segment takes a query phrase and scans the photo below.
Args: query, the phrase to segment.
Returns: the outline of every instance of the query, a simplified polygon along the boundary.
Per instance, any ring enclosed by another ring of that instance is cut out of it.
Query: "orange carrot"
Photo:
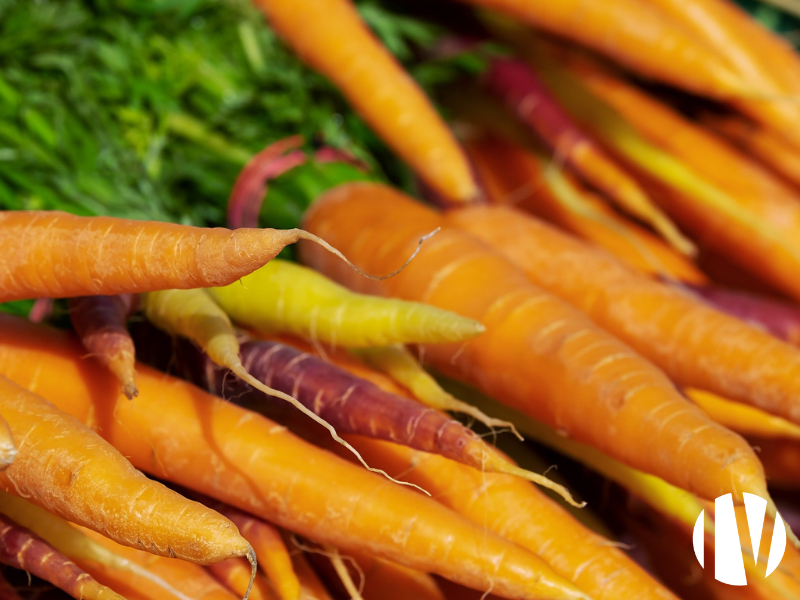
[[[392,443],[351,436],[347,438],[370,461],[397,476],[416,483],[431,491],[437,500],[476,523],[540,555],[563,577],[571,581],[596,600],[632,597],[642,600],[674,600],[673,596],[640,568],[618,548],[602,537],[590,531],[569,515],[566,511],[526,482],[502,475],[473,473],[468,469],[444,458],[419,452]]]
[[[408,268],[394,278],[372,284],[354,280],[308,246],[301,246],[303,260],[350,287],[423,301],[479,320],[486,325],[486,333],[462,344],[425,346],[425,356],[436,368],[469,381],[491,395],[624,462],[710,499],[732,491],[738,498],[743,491],[766,494],[763,473],[754,454],[742,439],[710,421],[703,413],[679,395],[664,374],[593,323],[584,314],[529,283],[521,271],[469,235],[453,230],[444,230],[427,244]],[[325,193],[306,214],[305,223],[313,230],[348,247],[359,264],[375,267],[393,263],[420,229],[442,225],[442,217],[388,187],[372,184],[347,184]]]
[[[229,559],[206,567],[206,569],[221,583],[228,589],[240,597],[247,592],[251,575],[250,565],[244,559]],[[249,592],[250,600],[277,600],[277,597],[266,579],[259,572]]]
[[[128,600],[236,600],[236,596],[220,584],[201,566],[184,561],[154,555],[132,548],[122,546],[90,530],[78,528],[86,535],[112,553],[137,566],[139,571],[146,570],[168,586],[154,586],[151,579],[143,577],[139,572],[120,569],[91,560],[78,560],[80,566],[101,582],[125,595]]]
[[[0,562],[29,572],[51,583],[76,598],[90,600],[125,600],[124,598],[107,587],[100,584],[66,557],[33,533],[15,523],[4,515],[0,515]]]
[[[768,412],[800,423],[800,350],[775,338],[767,333],[716,310],[682,291],[641,276],[602,251],[590,247],[522,213],[506,207],[489,207],[484,210],[457,211],[447,215],[447,223],[469,232],[494,247],[523,270],[531,280],[584,311],[598,324],[632,346],[663,369],[678,384],[710,391],[730,399],[752,404]]]
[[[333,600],[327,589],[316,574],[301,551],[297,548],[292,554],[292,562],[301,584],[301,600]]]
[[[560,192],[546,176],[546,162],[541,155],[494,135],[486,134],[466,142],[465,146],[492,203],[516,205],[566,230],[603,247],[645,273],[664,276],[692,283],[703,283],[708,279],[689,259],[677,253],[648,231],[622,218],[596,197],[573,182],[573,189],[590,211],[599,213],[601,219],[592,218],[573,209],[560,199]]]
[[[259,566],[264,572],[281,600],[297,600],[300,595],[300,583],[292,567],[291,558],[278,530],[273,526],[262,520],[224,504],[204,502],[231,520],[237,527],[242,535],[251,545],[255,551]]]
[[[450,201],[461,202],[472,200],[479,194],[465,156],[452,135],[423,92],[386,49],[382,47],[360,19],[356,10],[349,0],[255,0],[256,4],[266,13],[269,23],[307,63],[333,81],[357,111],[396,152],[436,191]]]
[[[732,115],[728,115],[706,112],[699,117],[701,122],[726,138],[744,152],[748,153],[785,180],[796,186],[800,186],[800,152],[775,134],[772,130]]]
[[[138,394],[135,382],[135,351],[133,342],[125,326],[126,321],[134,307],[134,296],[127,294],[112,296],[87,296],[70,299],[70,319],[86,350],[112,371],[122,384],[122,393],[131,400]]]
[[[66,519],[100,532],[123,544],[145,548],[153,553],[203,563],[215,562],[234,556],[247,556],[254,562],[253,551],[229,520],[202,505],[188,500],[161,484],[150,480],[137,471],[118,451],[73,417],[63,412],[39,396],[0,375],[0,410],[6,417],[18,443],[18,454],[13,464],[0,475],[0,489],[26,498]]]
[[[646,77],[665,82],[699,94],[723,99],[745,91],[747,87],[745,81],[707,46],[697,39],[679,23],[650,3],[633,0],[610,0],[606,2],[585,2],[574,0],[533,4],[524,0],[464,0],[470,3],[506,13],[539,28],[585,45],[610,57]]]
[[[477,527],[423,495],[389,483],[385,479],[354,466],[304,442],[274,422],[205,393],[188,384],[141,366],[138,371],[139,397],[133,402],[117,397],[115,381],[101,366],[80,359],[82,352],[71,335],[0,314],[0,370],[23,385],[47,395],[62,408],[93,425],[139,469],[213,497],[303,535],[346,550],[361,549],[403,565],[443,575],[477,589],[487,589],[493,584],[495,593],[514,598],[578,599],[586,597],[552,572],[537,557]],[[40,372],[58,372],[58,378],[39,377]],[[319,493],[321,481],[336,482]]]
[[[556,155],[556,160],[562,160],[590,184],[602,192],[622,209],[648,223],[678,250],[685,254],[695,254],[696,248],[652,202],[634,179],[629,175],[588,135],[577,126],[535,73],[521,61],[505,58],[494,60],[484,78],[489,89],[497,95],[518,118],[544,141]]]
[[[301,230],[199,228],[168,223],[128,220],[109,217],[80,217],[56,211],[5,211],[0,214],[0,301],[42,297],[66,297],[88,295],[111,295],[177,288],[209,287],[227,285],[262,266],[277,255],[284,246],[312,236]]]

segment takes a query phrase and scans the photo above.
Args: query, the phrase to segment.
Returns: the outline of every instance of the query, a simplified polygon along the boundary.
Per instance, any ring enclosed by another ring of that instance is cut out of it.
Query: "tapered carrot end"
[[[569,504],[577,508],[582,508],[586,506],[586,502],[579,502],[575,500],[567,488],[554,482],[543,475],[538,474],[521,468],[505,460],[497,454],[493,454],[485,458],[484,466],[485,470],[500,473],[516,476],[553,491],[563,498]]]

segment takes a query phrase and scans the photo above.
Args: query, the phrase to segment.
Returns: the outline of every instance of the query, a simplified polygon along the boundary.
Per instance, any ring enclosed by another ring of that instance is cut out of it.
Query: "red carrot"
[[[76,332],[87,351],[112,371],[122,385],[122,393],[131,399],[138,395],[135,380],[135,350],[133,342],[125,325],[126,320],[134,309],[135,298],[131,293],[113,296],[86,296],[70,299],[69,306],[70,319]]]
[[[675,247],[685,254],[694,254],[695,247],[650,200],[635,180],[630,176],[586,133],[579,127],[559,104],[536,74],[522,61],[511,59],[494,59],[485,79],[487,86],[530,128],[550,147],[558,159],[562,159],[589,183],[604,193],[623,209],[647,222]]]
[[[4,515],[0,515],[0,562],[29,572],[51,583],[76,598],[91,600],[125,600],[108,588],[100,584],[66,557],[40,538],[26,529],[19,526]]]
[[[717,309],[763,329],[775,336],[796,345],[800,345],[800,307],[792,303],[757,295],[752,293],[736,291],[718,287],[688,285],[684,284],[679,287],[685,287],[697,294]]]

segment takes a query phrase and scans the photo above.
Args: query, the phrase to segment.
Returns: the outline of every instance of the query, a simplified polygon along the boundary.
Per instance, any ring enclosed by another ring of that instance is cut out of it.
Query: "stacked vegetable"
[[[0,598],[30,597],[21,569],[76,598],[453,599],[730,598],[731,591],[694,562],[693,535],[714,555],[714,508],[736,511],[748,585],[736,598],[800,598],[800,545],[791,528],[797,505],[780,490],[796,489],[800,470],[800,284],[800,191],[798,187],[800,59],[791,47],[727,0],[616,0],[599,3],[476,0],[438,7],[329,0],[232,0],[179,6],[171,2],[9,3],[0,6],[0,201],[0,301],[10,314],[0,315],[0,557],[11,584],[0,578]],[[758,548],[743,527],[746,494],[765,499],[766,525]],[[791,542],[777,571],[765,577],[773,529],[785,528]]]

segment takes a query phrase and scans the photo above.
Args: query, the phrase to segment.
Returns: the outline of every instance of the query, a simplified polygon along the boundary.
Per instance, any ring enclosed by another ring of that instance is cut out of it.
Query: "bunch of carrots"
[[[442,25],[441,55],[481,54],[484,72],[426,93],[371,32],[350,0],[255,0],[270,26],[303,61],[332,81],[359,115],[418,178],[419,199],[365,174],[368,167],[345,150],[322,147],[311,153],[298,136],[278,141],[251,158],[231,187],[225,228],[40,211],[0,211],[0,303],[35,299],[30,318],[0,314],[0,564],[0,600],[38,597],[41,591],[83,600],[520,599],[565,600],[800,599],[800,541],[795,535],[800,484],[800,278],[800,55],[729,0],[605,0],[601,2],[470,0],[413,15]],[[291,177],[298,165],[346,163],[353,179],[332,185],[306,180],[296,229],[259,228],[270,179]],[[734,588],[715,580],[716,512],[736,515],[746,587]],[[789,541],[777,568],[770,553],[781,529]],[[752,495],[762,499],[763,530],[752,530]],[[63,300],[69,325],[60,327],[53,301]],[[295,243],[302,265],[278,256]]]

